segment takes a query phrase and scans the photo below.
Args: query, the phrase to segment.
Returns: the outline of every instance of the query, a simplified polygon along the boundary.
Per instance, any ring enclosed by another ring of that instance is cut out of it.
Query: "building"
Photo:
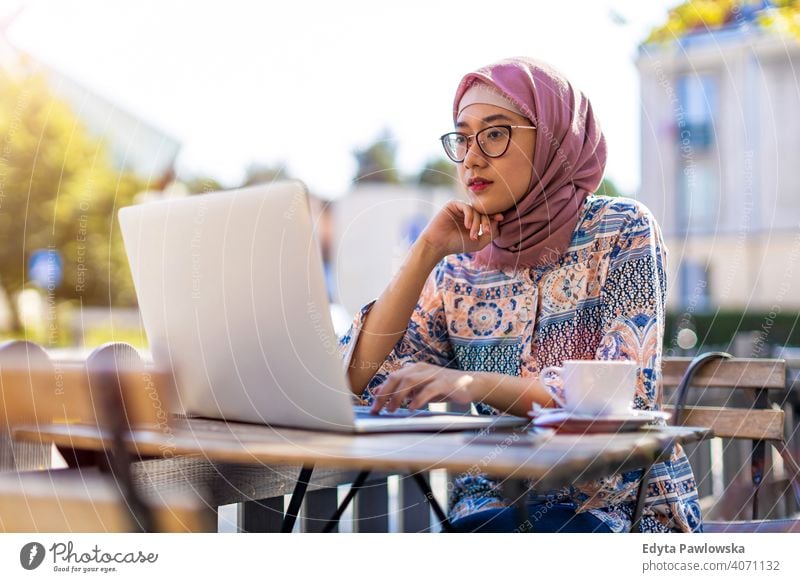
[[[118,169],[131,172],[153,184],[157,188],[162,188],[175,179],[175,164],[181,145],[179,141],[146,121],[124,110],[116,104],[37,58],[14,46],[8,39],[7,30],[23,9],[19,9],[0,20],[0,67],[20,75],[31,73],[41,74],[47,79],[50,90],[68,104],[90,134],[103,140],[108,148],[112,164]]]
[[[720,28],[696,30],[669,42],[643,43],[636,62],[641,78],[641,199],[654,213],[661,224],[669,251],[669,308],[675,311],[700,312],[718,308],[781,313],[800,309],[800,177],[800,76],[800,41],[761,23],[770,3],[735,5]]]
[[[330,286],[337,301],[352,315],[364,304],[380,295],[401,265],[410,247],[431,219],[448,200],[458,197],[457,193],[446,187],[431,188],[364,182],[346,195],[336,200],[333,211],[333,236],[330,260],[335,279]]]

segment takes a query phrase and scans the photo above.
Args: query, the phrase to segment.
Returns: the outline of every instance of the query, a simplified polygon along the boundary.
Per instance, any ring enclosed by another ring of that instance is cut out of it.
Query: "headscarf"
[[[527,57],[517,57],[503,60],[479,69],[463,77],[456,92],[453,112],[454,124],[461,109],[460,104],[465,94],[474,83],[483,83],[497,90],[537,127],[531,179],[527,194],[520,198],[515,207],[505,212],[495,239],[475,256],[480,263],[497,267],[535,267],[555,263],[567,249],[585,199],[600,186],[604,172],[607,154],[605,138],[587,97],[570,83],[562,74],[543,62]]]

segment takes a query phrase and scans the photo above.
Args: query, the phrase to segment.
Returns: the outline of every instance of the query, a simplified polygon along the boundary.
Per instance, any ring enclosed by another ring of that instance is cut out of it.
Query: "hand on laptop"
[[[464,371],[445,368],[425,363],[415,363],[406,366],[390,375],[384,383],[373,391],[374,399],[371,412],[377,415],[385,405],[388,411],[392,412],[398,409],[404,402],[409,401],[408,409],[413,410],[419,409],[431,402],[454,402],[467,404],[476,400],[478,379],[475,375]]]

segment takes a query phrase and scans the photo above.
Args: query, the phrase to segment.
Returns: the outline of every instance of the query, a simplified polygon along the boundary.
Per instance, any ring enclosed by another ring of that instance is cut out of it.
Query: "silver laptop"
[[[288,181],[236,190],[151,202],[119,210],[119,218],[140,308],[155,364],[174,370],[180,410],[175,411],[187,415],[275,425],[346,432],[430,431],[523,425],[528,420],[506,415],[488,416],[402,411],[398,414],[371,415],[364,407],[354,407],[331,320],[320,251],[314,235],[306,189],[300,181]]]

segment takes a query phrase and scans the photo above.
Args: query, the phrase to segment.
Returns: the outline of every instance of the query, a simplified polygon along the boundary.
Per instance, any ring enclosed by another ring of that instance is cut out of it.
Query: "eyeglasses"
[[[536,126],[503,125],[487,127],[472,135],[468,135],[458,132],[453,132],[442,135],[440,139],[447,155],[453,162],[460,163],[465,160],[470,145],[470,141],[474,138],[483,154],[490,158],[498,158],[505,154],[510,144],[512,129],[536,129]]]

